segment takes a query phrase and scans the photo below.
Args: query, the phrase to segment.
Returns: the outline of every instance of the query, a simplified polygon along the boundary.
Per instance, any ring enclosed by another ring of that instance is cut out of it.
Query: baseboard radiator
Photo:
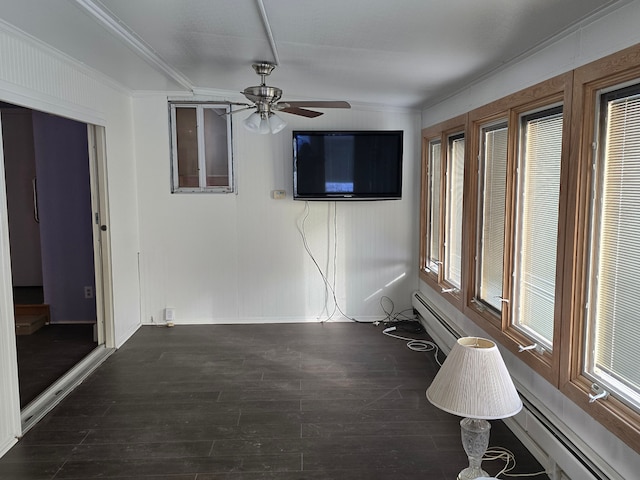
[[[525,425],[512,419],[506,419],[505,423],[545,468],[550,480],[625,480],[585,444],[578,445],[579,441],[572,432],[564,432],[558,426],[561,422],[553,420],[554,415],[545,408],[534,396],[514,379],[516,386],[523,401],[523,411],[519,416],[525,415]],[[420,291],[412,293],[412,306],[426,331],[444,353],[448,354],[458,338],[464,336],[463,332],[448,318]]]

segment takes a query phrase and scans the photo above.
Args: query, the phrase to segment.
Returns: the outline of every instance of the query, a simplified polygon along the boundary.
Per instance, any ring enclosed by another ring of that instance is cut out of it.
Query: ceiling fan
[[[244,105],[244,108],[233,111],[233,113],[251,109],[256,109],[244,122],[245,127],[249,130],[256,133],[279,133],[287,124],[275,112],[282,112],[312,118],[324,114],[304,107],[321,108],[350,108],[350,104],[345,101],[280,101],[282,90],[276,87],[266,86],[266,77],[271,74],[276,65],[265,62],[252,64],[253,69],[261,78],[260,85],[248,87],[241,92],[251,103],[240,103],[236,105]]]

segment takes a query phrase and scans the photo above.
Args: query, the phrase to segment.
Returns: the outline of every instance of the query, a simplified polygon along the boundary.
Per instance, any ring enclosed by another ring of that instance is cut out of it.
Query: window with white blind
[[[429,249],[442,257],[429,257],[439,276],[423,267],[419,278],[559,390],[635,451],[640,453],[640,327],[638,300],[640,293],[640,48],[639,44],[423,130],[422,222],[421,232],[431,232],[431,236],[422,235],[421,256]],[[457,224],[464,187],[468,188],[463,224]],[[464,140],[467,136],[466,172],[456,172],[457,165],[464,171]],[[459,271],[453,265],[462,258]]]
[[[498,123],[480,127],[480,144],[478,190],[477,263],[475,299],[485,305],[498,312],[502,311],[505,220],[506,198],[507,152],[508,130],[506,120]]]
[[[428,174],[427,187],[428,191],[427,228],[427,236],[426,243],[427,247],[426,260],[426,267],[431,271],[437,274],[439,271],[441,263],[440,256],[440,219],[442,160],[441,155],[441,140],[431,140],[428,145]]]
[[[563,119],[562,106],[521,116],[519,132],[518,165],[517,169],[515,234],[514,251],[514,273],[511,322],[514,327],[533,341],[551,350],[553,342],[558,228]]]
[[[599,139],[593,167],[594,177],[592,193],[589,260],[586,343],[584,363],[587,377],[602,384],[636,407],[640,407],[640,369],[637,362],[640,357],[640,323],[638,319],[638,297],[640,293],[640,83],[630,87],[620,88],[600,93]]]
[[[170,103],[171,136],[172,144],[172,192],[213,192],[226,193],[233,192],[233,174],[230,107],[228,104],[194,104]]]
[[[462,278],[462,242],[463,208],[465,142],[463,133],[448,136],[447,164],[446,173],[446,200],[445,219],[446,225],[445,244],[444,280],[456,288],[460,290]]]

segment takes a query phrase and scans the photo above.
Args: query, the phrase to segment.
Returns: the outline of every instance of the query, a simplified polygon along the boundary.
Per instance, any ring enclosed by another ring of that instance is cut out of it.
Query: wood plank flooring
[[[98,344],[93,341],[93,324],[48,324],[30,335],[20,335],[16,337],[17,344],[19,379],[20,400],[21,408],[27,405],[96,348]]]
[[[0,480],[60,480],[105,478],[123,480],[332,480],[356,480],[453,479],[468,463],[460,442],[459,418],[438,410],[425,399],[425,391],[438,368],[431,352],[414,352],[407,348],[405,342],[382,335],[382,327],[352,323],[178,326],[173,328],[143,327],[0,460]],[[542,468],[500,420],[492,422],[491,445],[507,446],[516,456],[518,473],[540,472]],[[483,467],[493,475],[504,465],[499,461],[484,462]],[[402,334],[427,339],[426,334]],[[548,479],[545,474],[529,478]]]

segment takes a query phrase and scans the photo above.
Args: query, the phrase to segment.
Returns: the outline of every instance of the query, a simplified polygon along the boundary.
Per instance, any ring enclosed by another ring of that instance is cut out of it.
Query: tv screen
[[[402,192],[402,161],[403,131],[293,131],[293,153],[294,199],[303,200],[377,200],[400,199]]]

